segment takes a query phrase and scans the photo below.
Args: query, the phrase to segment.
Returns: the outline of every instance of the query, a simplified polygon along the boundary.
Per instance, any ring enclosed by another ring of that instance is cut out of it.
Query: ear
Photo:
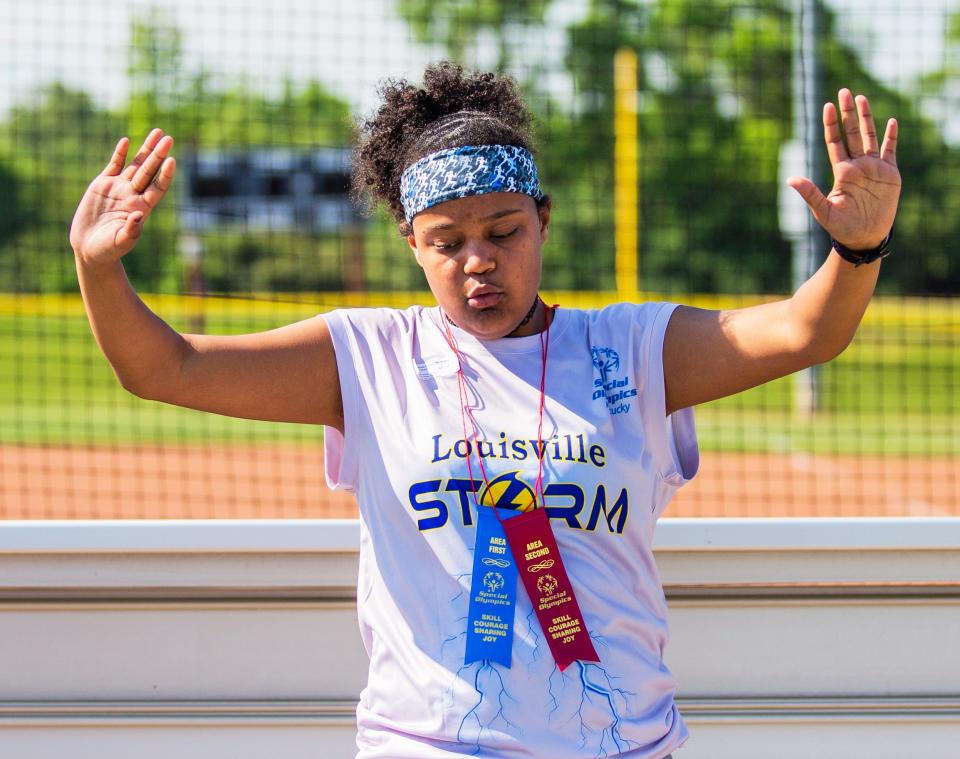
[[[417,246],[415,236],[411,232],[406,238],[408,245],[412,251],[414,255],[415,259],[420,267],[423,268],[423,264],[421,259],[419,250]]]
[[[549,201],[538,208],[538,212],[540,224],[541,244],[547,240],[549,223],[552,204]]]

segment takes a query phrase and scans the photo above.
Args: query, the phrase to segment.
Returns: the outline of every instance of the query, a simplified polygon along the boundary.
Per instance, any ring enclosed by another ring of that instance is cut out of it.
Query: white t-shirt
[[[370,661],[369,679],[357,709],[359,758],[424,759],[462,755],[556,759],[605,756],[660,759],[687,739],[687,730],[674,704],[676,682],[662,661],[667,637],[667,608],[651,547],[655,522],[676,490],[695,474],[699,462],[692,409],[665,416],[662,346],[673,304],[617,304],[600,310],[557,309],[550,331],[543,430],[546,445],[543,468],[544,504],[600,663],[575,663],[562,672],[556,667],[526,593],[518,583],[511,668],[483,661],[463,665],[477,512],[468,471],[455,356],[444,336],[439,308],[338,310],[324,315],[335,345],[344,411],[345,434],[326,428],[326,475],[330,485],[355,492],[359,500],[361,534],[358,604],[359,626]],[[451,326],[462,357],[487,478],[506,477],[514,494],[534,486],[541,363],[541,336],[481,340]],[[471,464],[478,492],[484,486],[475,455]]]

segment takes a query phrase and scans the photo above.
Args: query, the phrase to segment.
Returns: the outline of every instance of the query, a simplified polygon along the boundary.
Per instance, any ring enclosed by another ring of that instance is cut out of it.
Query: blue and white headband
[[[529,195],[539,202],[544,196],[539,187],[538,174],[532,153],[524,148],[510,145],[481,145],[457,147],[434,152],[408,166],[402,174],[400,183],[401,199],[407,222],[411,224],[415,215],[432,206],[454,199],[494,192],[514,192]]]

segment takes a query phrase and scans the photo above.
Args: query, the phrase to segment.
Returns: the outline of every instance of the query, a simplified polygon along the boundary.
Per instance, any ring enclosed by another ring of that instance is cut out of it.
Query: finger
[[[124,166],[129,145],[129,139],[123,136],[118,142],[110,161],[105,168],[102,173],[111,176],[116,176],[120,174]]]
[[[169,152],[173,144],[173,138],[169,136],[164,136],[147,156],[136,172],[131,181],[133,188],[136,192],[143,193],[150,184]]]
[[[140,212],[136,212],[129,215],[124,225],[115,236],[115,245],[117,249],[125,253],[131,249],[142,232],[145,215]]]
[[[864,152],[856,106],[852,94],[849,89],[844,88],[839,91],[838,96],[842,126],[845,137],[848,155],[852,158],[856,158],[864,154]]]
[[[865,154],[875,156],[879,155],[879,143],[872,114],[868,100],[865,96],[859,95],[855,98],[859,120],[859,132]]]
[[[880,154],[881,159],[890,163],[895,166],[897,165],[896,157],[896,153],[898,134],[898,123],[896,119],[890,118],[887,123],[884,139],[881,147]]]
[[[176,169],[176,160],[172,157],[167,157],[162,164],[160,170],[146,189],[143,194],[144,200],[152,207],[158,204],[169,189],[172,183]]]
[[[824,138],[830,162],[834,165],[849,158],[847,151],[842,138],[836,107],[831,102],[824,105],[823,114]]]
[[[152,151],[163,136],[163,132],[159,127],[150,132],[137,152],[132,162],[123,172],[123,176],[128,179],[132,179],[140,165],[145,161],[147,157]]]
[[[813,181],[807,178],[796,176],[792,176],[787,179],[788,185],[797,191],[810,208],[818,223],[825,227],[829,216],[829,204],[826,198]]]

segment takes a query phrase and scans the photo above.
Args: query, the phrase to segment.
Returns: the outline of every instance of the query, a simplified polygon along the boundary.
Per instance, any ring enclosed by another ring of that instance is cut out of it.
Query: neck
[[[538,293],[530,309],[514,330],[506,335],[506,337],[521,337],[536,334],[543,331],[547,326],[547,309]]]
[[[503,337],[522,337],[537,334],[544,331],[549,325],[549,316],[552,312],[537,294],[535,301],[527,313],[514,330]],[[460,328],[457,324],[441,309],[444,318],[450,325]]]

